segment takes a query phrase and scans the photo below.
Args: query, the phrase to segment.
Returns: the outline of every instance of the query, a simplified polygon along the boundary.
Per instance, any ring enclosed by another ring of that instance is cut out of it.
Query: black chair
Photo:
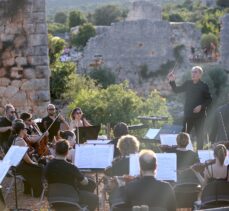
[[[48,196],[47,196],[49,204],[57,211],[69,211],[88,210],[84,207],[81,207],[79,203],[79,196],[77,192],[74,188],[73,186],[66,184],[58,183],[48,184]]]
[[[201,198],[201,209],[211,208],[215,208],[220,207],[229,206],[229,182],[225,181],[216,180],[216,181],[211,182],[204,187]]]
[[[219,207],[221,208],[217,208],[203,209],[197,211],[228,211],[229,209],[229,207]]]
[[[201,186],[199,184],[189,183],[182,183],[184,184],[179,184],[175,185],[174,190],[176,197],[176,204],[177,208],[192,208],[195,201],[197,201],[198,195],[199,194],[201,190]]]

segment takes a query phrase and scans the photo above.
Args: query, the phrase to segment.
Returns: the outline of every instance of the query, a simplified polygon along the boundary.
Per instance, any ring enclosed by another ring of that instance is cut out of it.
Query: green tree
[[[48,23],[48,33],[55,34],[62,33],[64,33],[70,30],[68,28],[66,25],[58,23]]]
[[[174,14],[169,15],[169,21],[172,22],[184,22],[184,19],[180,16],[182,15],[176,13]]]
[[[115,83],[116,79],[114,73],[112,73],[109,69],[105,68],[99,68],[101,69],[96,69],[92,70],[89,74],[89,76],[93,79],[104,88],[106,88],[110,85]]]
[[[86,23],[82,25],[79,28],[79,30],[77,34],[73,35],[71,42],[73,46],[74,45],[78,47],[82,47],[86,46],[87,41],[92,37],[93,37],[97,34],[96,33],[94,26],[90,23]]]
[[[69,28],[70,28],[84,24],[87,20],[86,19],[86,18],[82,12],[78,11],[71,11],[69,15]]]
[[[57,12],[54,17],[54,20],[56,23],[65,24],[67,20],[67,15],[63,12]]]
[[[210,51],[212,47],[212,42],[216,47],[218,46],[218,42],[217,38],[214,34],[210,33],[208,34],[203,34],[201,38],[201,45],[202,49],[208,49],[206,50]]]
[[[94,17],[94,21],[95,25],[109,25],[113,22],[116,22],[120,20],[123,14],[122,10],[118,7],[114,5],[108,5],[101,7],[95,10]]]
[[[71,84],[70,81],[74,79],[72,77],[72,74],[75,74],[76,68],[75,63],[71,62],[65,62],[63,63],[59,61],[56,61],[51,67],[50,87],[51,97],[53,99],[62,99],[64,98],[64,94],[70,89],[69,84]]]
[[[62,39],[58,37],[53,36],[50,34],[49,33],[48,38],[49,53],[50,65],[51,65],[57,61],[60,57],[60,55],[63,50],[65,45],[65,41]]]

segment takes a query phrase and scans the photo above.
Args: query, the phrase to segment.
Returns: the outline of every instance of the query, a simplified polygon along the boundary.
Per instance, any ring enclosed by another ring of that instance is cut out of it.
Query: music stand
[[[84,143],[88,140],[95,140],[99,137],[98,136],[101,126],[99,125],[95,126],[83,127],[81,127],[76,128],[74,131],[74,132],[77,138],[78,136],[79,138],[79,144],[83,144]],[[78,133],[79,131],[79,135]],[[78,140],[77,141],[78,143]]]

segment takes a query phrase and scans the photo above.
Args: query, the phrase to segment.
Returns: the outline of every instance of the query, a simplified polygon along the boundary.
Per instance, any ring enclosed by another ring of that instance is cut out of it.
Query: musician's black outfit
[[[192,80],[187,80],[180,86],[176,86],[176,85],[175,81],[170,81],[170,84],[172,88],[175,93],[185,92],[184,116],[183,127],[183,132],[185,132],[190,133],[193,127],[195,128],[197,139],[197,149],[203,149],[203,140],[204,142],[203,131],[204,121],[206,114],[206,110],[207,108],[210,104],[212,100],[209,90],[208,85],[202,81],[201,80],[194,84]],[[194,113],[193,111],[195,107],[201,105],[201,111],[198,113]]]
[[[7,130],[6,132],[1,132],[0,135],[0,145],[3,149],[5,153],[7,152],[10,147],[12,143],[9,143],[8,140],[10,136],[11,132],[11,130]],[[0,120],[0,127],[7,127],[12,126],[12,122],[7,118],[5,117],[1,117]]]
[[[158,207],[163,208],[168,210],[166,211],[176,211],[176,206],[175,195],[172,188],[168,183],[161,181],[157,180],[155,177],[151,176],[142,176],[144,177],[137,178],[130,182],[125,186],[121,188],[122,195],[124,198],[125,206],[131,209],[132,211],[132,206],[148,205],[150,207]]]
[[[89,206],[89,210],[94,210],[98,205],[98,197],[94,194],[91,192],[93,191],[95,187],[93,183],[89,181],[88,185],[82,186],[84,185],[79,184],[84,178],[84,176],[79,170],[77,167],[63,159],[52,159],[47,165],[45,169],[45,176],[48,182],[48,184],[57,183],[67,184],[73,186],[79,194],[79,196],[80,204],[84,204]]]
[[[113,160],[112,165],[112,166],[107,168],[105,172],[106,175],[109,176],[118,176],[129,175],[129,157],[127,156],[122,156],[124,157],[119,157]]]
[[[60,129],[60,126],[62,122],[60,118],[58,118],[58,120],[57,118],[51,127],[48,132],[49,132],[49,142],[51,142],[55,139],[53,138],[57,136]],[[47,116],[43,118],[42,121],[43,131],[41,132],[45,132],[45,130],[49,128],[49,127],[52,123],[54,120],[48,116]]]

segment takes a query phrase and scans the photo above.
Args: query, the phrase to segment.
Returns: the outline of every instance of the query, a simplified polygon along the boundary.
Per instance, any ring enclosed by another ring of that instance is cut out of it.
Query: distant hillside
[[[132,0],[46,0],[48,17],[49,16],[53,16],[57,11],[69,10],[78,9],[87,12],[91,11],[90,12],[94,11],[97,7],[108,4],[112,4],[124,6],[128,6]],[[178,4],[184,2],[184,0],[150,0],[153,2],[159,2],[164,4],[167,3],[174,3]]]

